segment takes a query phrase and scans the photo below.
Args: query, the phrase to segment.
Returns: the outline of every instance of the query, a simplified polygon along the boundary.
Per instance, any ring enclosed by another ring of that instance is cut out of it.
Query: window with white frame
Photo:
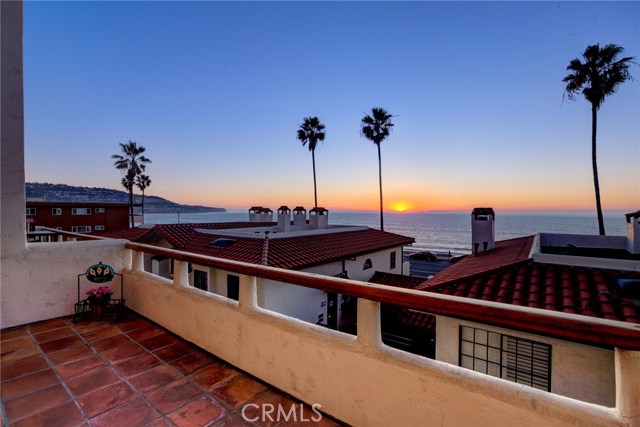
[[[459,365],[472,370],[547,391],[551,391],[551,345],[541,343],[526,339],[466,326],[460,326],[459,353]]]
[[[105,226],[103,225],[96,225],[95,228],[96,231],[101,231],[105,230]]]
[[[105,208],[95,208],[95,213],[103,213],[105,212]]]
[[[91,213],[91,208],[72,208],[72,215],[90,215]]]
[[[26,215],[36,215],[36,208],[26,208]]]
[[[91,226],[73,226],[72,228],[72,232],[79,233],[90,233],[91,231]]]
[[[52,215],[57,216],[62,215],[62,208],[52,208]]]

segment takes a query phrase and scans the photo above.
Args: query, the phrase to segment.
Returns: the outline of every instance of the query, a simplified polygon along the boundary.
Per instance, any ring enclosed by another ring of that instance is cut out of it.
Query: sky
[[[376,106],[393,114],[394,131],[381,145],[384,204],[388,211],[469,210],[477,205],[514,210],[595,209],[591,156],[591,105],[580,96],[574,102],[563,100],[565,67],[589,45],[615,43],[625,47],[625,55],[640,57],[640,2],[49,2],[24,2],[25,167],[27,181],[122,189],[111,155],[119,152],[119,143],[136,140],[153,162],[146,170],[153,184],[145,192],[181,203],[241,209],[251,206],[313,206],[312,154],[295,137],[304,117],[317,116],[326,125],[326,139],[315,148],[318,204],[329,209],[375,210],[379,207],[378,162],[376,145],[360,136],[360,120]],[[626,82],[600,107],[598,125],[598,164],[604,210],[637,210],[640,206],[640,66],[631,67],[635,81]]]

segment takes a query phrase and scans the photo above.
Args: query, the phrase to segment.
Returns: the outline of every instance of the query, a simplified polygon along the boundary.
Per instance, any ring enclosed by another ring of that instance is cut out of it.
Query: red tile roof
[[[433,279],[420,286],[424,290],[446,294],[509,304],[576,314],[640,324],[640,309],[629,300],[622,299],[616,282],[618,278],[640,279],[640,273],[562,265],[544,264],[528,260],[461,279],[438,284],[431,284]]]
[[[228,247],[210,247],[210,243],[219,238],[231,238],[227,236],[197,232],[198,229],[215,230],[272,226],[276,223],[232,222],[222,223],[159,224],[150,229],[127,229],[104,234],[106,237],[121,238],[140,241],[150,234],[157,234],[167,240],[175,249],[227,259],[288,269],[300,269],[357,256],[399,246],[407,245],[415,242],[412,238],[372,229],[269,239],[240,237],[230,237],[236,242]]]
[[[235,237],[236,243],[226,248],[207,247],[207,245],[216,239],[224,236],[212,234],[196,233],[191,241],[179,249],[190,252],[238,261],[260,264],[266,259],[266,265],[288,269],[302,269],[325,263],[336,261],[394,247],[406,245],[413,243],[415,239],[373,229],[364,230],[280,238],[269,238],[266,249],[264,239],[253,238]]]
[[[534,236],[523,237],[495,242],[497,243],[495,249],[485,252],[469,255],[462,260],[440,272],[422,286],[417,289],[423,289],[428,286],[430,288],[436,284],[441,284],[459,280],[482,273],[493,270],[529,259],[529,256],[533,242]]]
[[[153,228],[147,228],[138,227],[134,228],[126,228],[118,230],[109,231],[102,233],[95,233],[101,237],[105,237],[117,239],[125,239],[133,241],[151,232]]]

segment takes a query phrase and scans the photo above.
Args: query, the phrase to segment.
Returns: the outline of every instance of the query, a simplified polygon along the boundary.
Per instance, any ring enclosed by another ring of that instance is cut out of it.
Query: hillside
[[[61,184],[39,183],[26,183],[26,195],[27,199],[43,199],[46,201],[75,202],[111,202],[128,203],[128,192],[105,188],[83,187],[72,186]],[[226,212],[224,208],[211,207],[198,205],[187,205],[179,204],[157,196],[145,195],[145,213],[193,213],[216,212]],[[142,198],[141,194],[134,194],[134,203],[142,203]]]

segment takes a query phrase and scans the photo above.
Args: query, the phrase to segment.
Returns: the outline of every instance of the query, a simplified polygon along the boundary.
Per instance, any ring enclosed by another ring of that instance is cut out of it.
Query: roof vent
[[[237,242],[235,239],[224,238],[220,238],[213,241],[207,245],[207,247],[212,248],[226,248],[231,246]]]

